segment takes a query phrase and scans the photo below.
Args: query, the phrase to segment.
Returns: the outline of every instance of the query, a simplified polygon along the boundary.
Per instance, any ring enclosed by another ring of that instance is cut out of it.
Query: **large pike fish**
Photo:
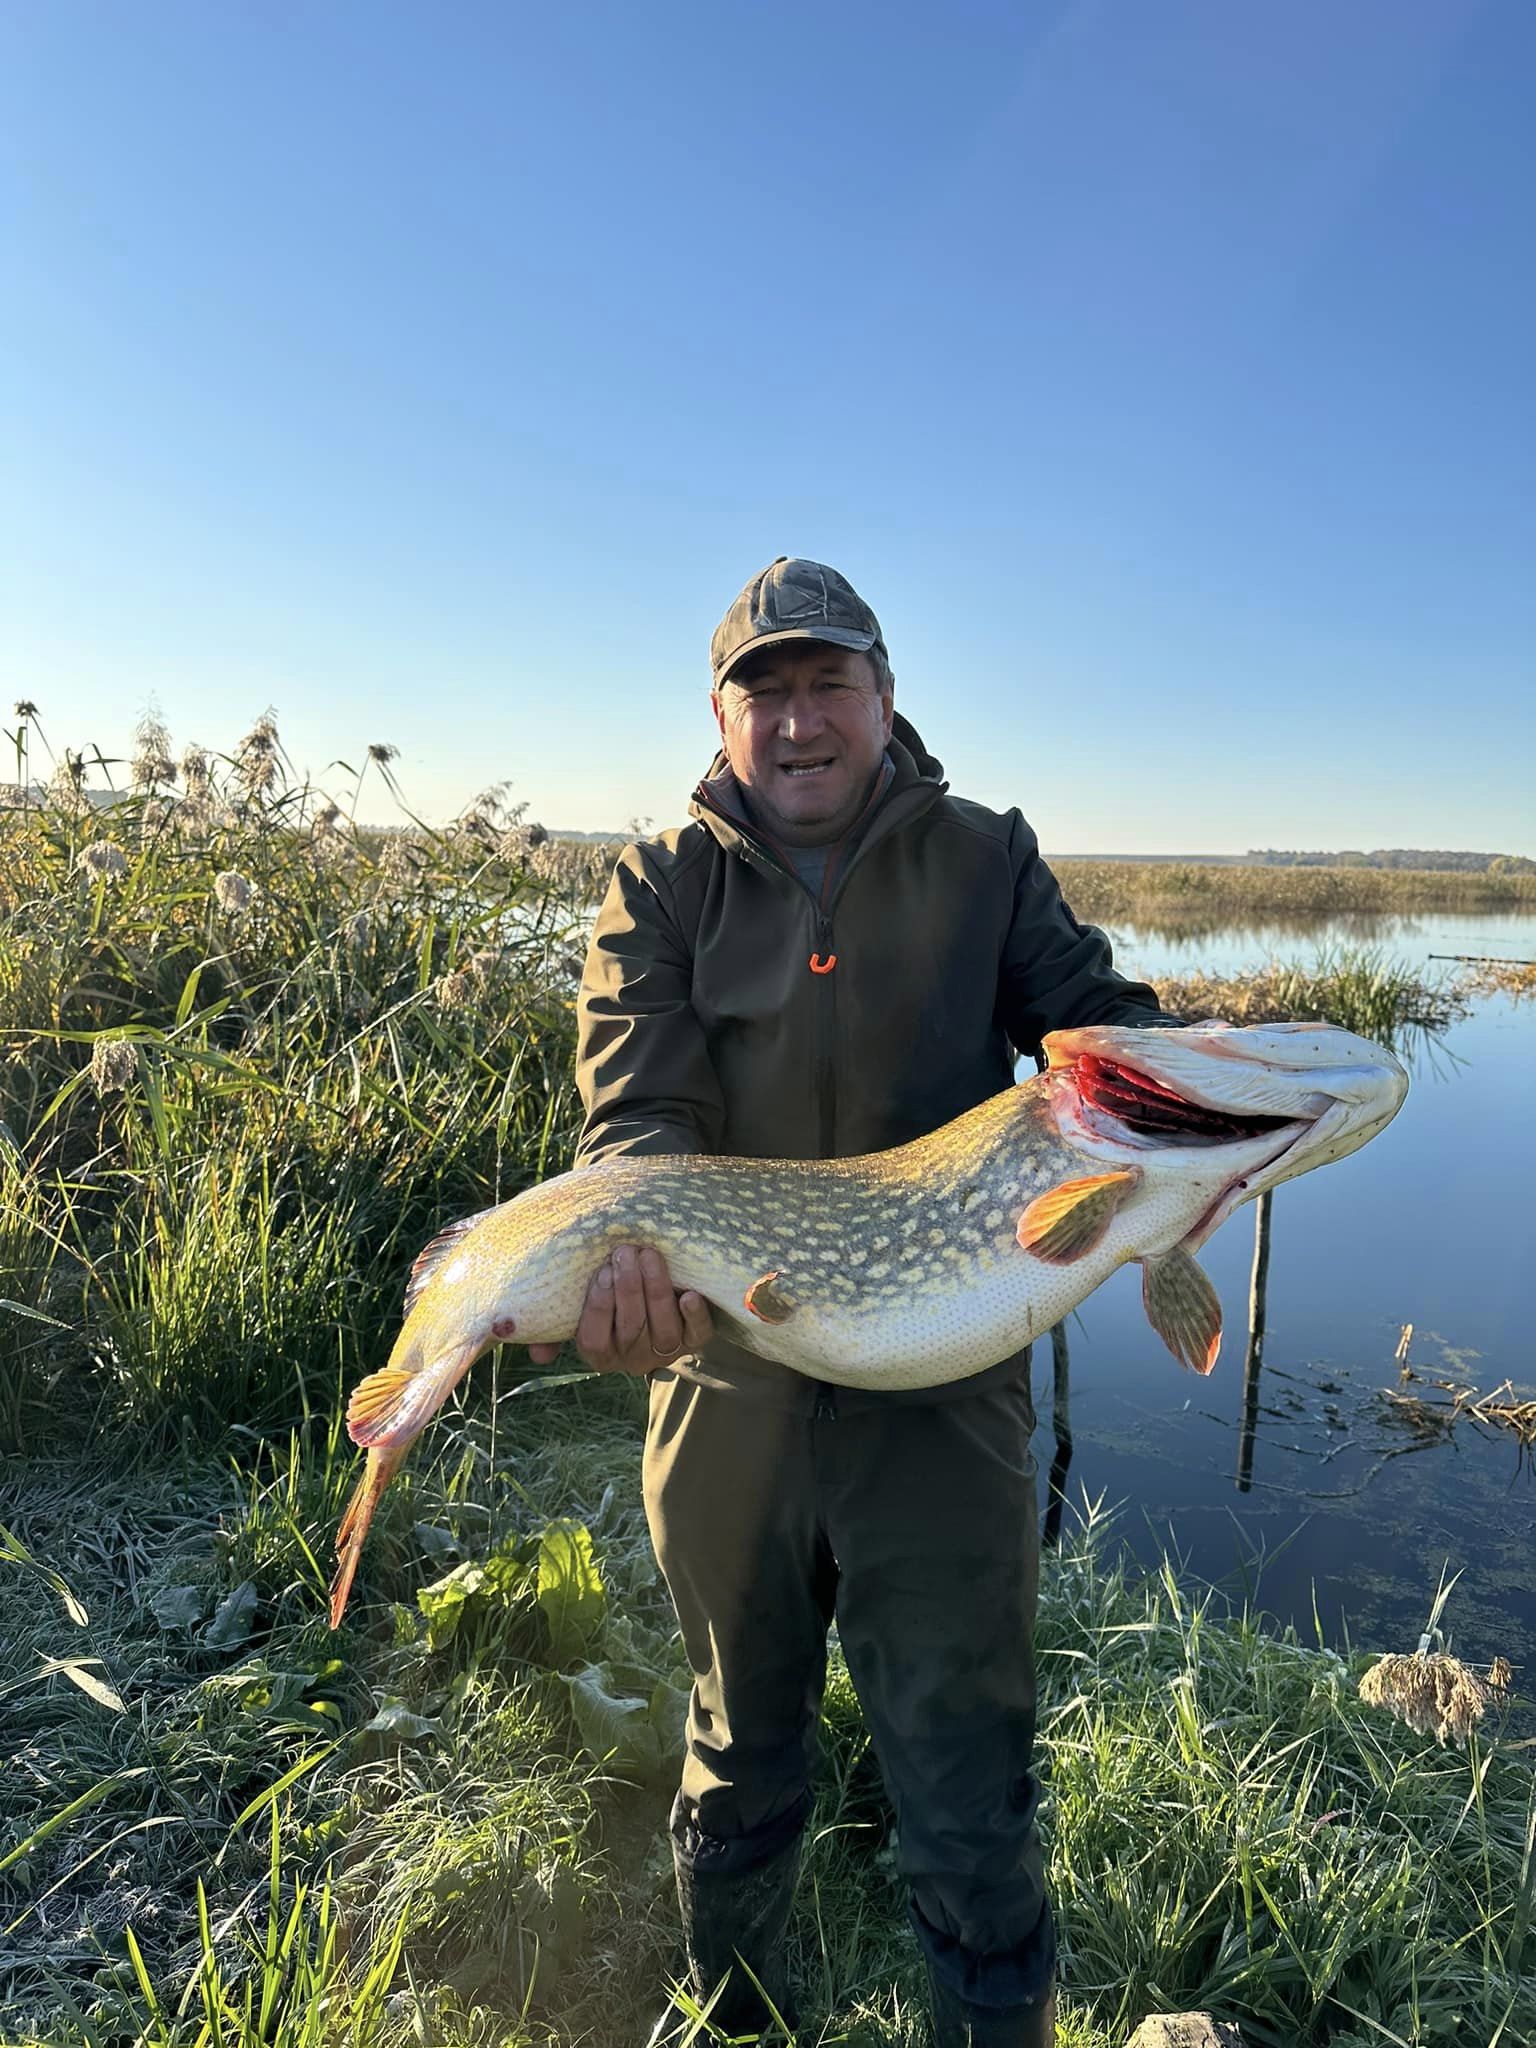
[[[346,1410],[350,1435],[369,1455],[340,1527],[330,1620],[340,1623],[372,1513],[408,1449],[476,1359],[497,1342],[554,1343],[574,1333],[592,1274],[618,1244],[652,1245],[665,1256],[673,1283],[708,1298],[721,1331],[756,1353],[821,1380],[870,1389],[933,1386],[980,1372],[1053,1326],[1125,1262],[1141,1262],[1145,1310],[1154,1329],[1184,1366],[1209,1373],[1220,1345],[1221,1304],[1193,1254],[1236,1206],[1281,1182],[1354,1151],[1389,1122],[1407,1093],[1407,1074],[1389,1051],[1338,1028],[1300,1023],[1265,1027],[1079,1028],[1047,1036],[1048,1071],[1002,1093],[923,1139],[876,1155],[812,1162],[695,1156],[618,1157],[574,1169],[444,1230],[417,1258],[406,1294],[406,1318],[387,1365],[359,1383]]]

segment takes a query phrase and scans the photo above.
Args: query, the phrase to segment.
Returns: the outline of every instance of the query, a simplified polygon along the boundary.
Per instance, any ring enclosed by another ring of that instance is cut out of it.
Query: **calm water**
[[[1392,1127],[1357,1155],[1278,1189],[1274,1203],[1264,1366],[1249,1489],[1237,1486],[1254,1207],[1241,1209],[1200,1254],[1226,1311],[1223,1354],[1208,1381],[1182,1373],[1143,1319],[1139,1267],[1126,1268],[1084,1305],[1071,1325],[1073,1460],[1066,1484],[1069,1501],[1103,1493],[1127,1539],[1145,1556],[1173,1547],[1200,1576],[1239,1589],[1258,1575],[1261,1604],[1311,1634],[1314,1607],[1329,1640],[1404,1651],[1415,1647],[1443,1566],[1465,1571],[1443,1619],[1460,1654],[1479,1663],[1499,1652],[1536,1671],[1536,1477],[1510,1431],[1458,1422],[1448,1439],[1419,1446],[1381,1391],[1401,1387],[1394,1353],[1403,1324],[1413,1323],[1408,1392],[1447,1402],[1437,1377],[1491,1390],[1507,1379],[1536,1394],[1536,1198],[1536,1004],[1489,997],[1447,1037],[1445,1055],[1415,1059],[1410,1096]],[[1255,928],[1177,939],[1115,926],[1116,964],[1153,981],[1195,969],[1234,972],[1274,957],[1309,958],[1317,945],[1367,940],[1421,970],[1432,952],[1536,958],[1536,918],[1487,916],[1328,921],[1308,935]],[[1051,1454],[1049,1345],[1036,1349],[1037,1450],[1043,1473]]]

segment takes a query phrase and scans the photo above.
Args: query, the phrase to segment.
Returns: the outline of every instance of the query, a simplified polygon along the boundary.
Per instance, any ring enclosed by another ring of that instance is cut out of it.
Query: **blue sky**
[[[710,752],[707,639],[737,587],[779,552],[839,565],[882,615],[904,709],[964,794],[1023,809],[1056,852],[1405,844],[1536,851],[1536,272],[1532,265],[1536,12],[1523,0],[1108,4],[566,7],[230,0],[49,1],[0,21],[0,224],[8,309],[0,338],[0,694],[36,699],[52,738],[121,753],[150,705],[182,740],[227,747],[270,704],[290,752],[313,771],[387,741],[416,808],[443,817],[497,779],[551,825],[675,823]]]

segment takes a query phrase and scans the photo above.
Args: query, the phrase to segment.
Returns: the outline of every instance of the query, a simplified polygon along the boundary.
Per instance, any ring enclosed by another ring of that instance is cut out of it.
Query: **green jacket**
[[[577,1162],[619,1153],[699,1152],[798,1158],[853,1156],[918,1138],[1013,1084],[1016,1055],[1038,1056],[1043,1034],[1072,1024],[1168,1022],[1151,987],[1118,975],[1104,934],[1075,920],[1019,811],[998,813],[949,794],[940,764],[898,715],[889,749],[895,773],[863,832],[832,854],[819,900],[800,880],[787,856],[736,813],[722,756],[693,794],[690,825],[625,847],[593,931],[579,1001],[577,1080],[586,1111]],[[815,1384],[719,1339],[675,1370],[797,1408],[814,1403]],[[921,1393],[928,1400],[963,1394],[1021,1368],[1013,1359],[978,1377]],[[912,1398],[839,1393],[839,1400]]]

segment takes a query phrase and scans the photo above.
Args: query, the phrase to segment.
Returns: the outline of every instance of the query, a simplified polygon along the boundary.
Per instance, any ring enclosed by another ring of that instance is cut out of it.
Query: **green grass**
[[[682,1680],[638,1502],[638,1401],[630,1385],[601,1383],[479,1403],[399,1486],[356,1617],[335,1639],[325,1627],[310,1556],[323,1548],[344,1471],[323,1443],[274,1445],[244,1481],[210,1463],[32,1467],[0,1496],[0,1514],[39,1566],[77,1557],[67,1576],[83,1625],[35,1569],[15,1563],[0,1578],[0,1629],[26,1679],[4,1704],[21,1766],[8,1780],[0,1906],[6,1933],[0,2039],[204,2042],[212,2008],[230,2041],[599,2044],[644,2039],[675,1956],[662,1820],[677,1760],[675,1717],[650,1714],[661,1740],[593,1753],[572,1710],[570,1674],[595,1669],[620,1694]],[[1351,1664],[1190,1592],[1173,1569],[1141,1577],[1091,1523],[1046,1569],[1039,1636],[1046,1841],[1065,1954],[1071,2041],[1108,2048],[1148,2009],[1209,2006],[1240,2018],[1255,2044],[1359,2038],[1523,2042],[1536,2026],[1528,1927],[1533,1789],[1528,1759],[1495,1729],[1471,1752],[1443,1751],[1357,1702]],[[917,1958],[902,1918],[888,1819],[846,1671],[834,1657],[822,1774],[794,1940],[814,2040],[914,2048],[922,2041]],[[552,1521],[589,1527],[605,1594],[563,1650],[527,1565]],[[444,1585],[499,1557],[514,1568],[448,1614]],[[119,1709],[42,1664],[87,1657]],[[216,1620],[244,1585],[256,1596],[220,1639]],[[240,2031],[248,2005],[269,2012],[266,2031]]]
[[[382,1356],[413,1254],[443,1219],[503,1198],[566,1161],[574,1131],[572,977],[602,853],[549,847],[491,792],[454,829],[387,836],[352,829],[360,789],[390,766],[376,749],[334,807],[289,777],[266,724],[175,791],[151,747],[142,788],[105,814],[62,796],[0,816],[0,1710],[0,2041],[58,2047],[620,2048],[645,2039],[677,1955],[665,1835],[685,1677],[637,1494],[643,1394],[630,1382],[530,1385],[513,1357],[486,1360],[383,1501],[345,1628],[324,1622],[333,1532],[357,1465],[339,1422],[345,1389]],[[1116,2048],[1144,2009],[1203,2003],[1240,2018],[1254,2044],[1534,2040],[1530,1756],[1497,1730],[1473,1754],[1443,1753],[1360,1706],[1342,1661],[1198,1599],[1174,1573],[1135,1577],[1101,1528],[1046,1565],[1040,1635],[1047,1835],[1065,1948],[1067,2048]],[[834,1655],[811,1856],[792,1938],[816,2042],[921,2048],[926,2026],[885,1810],[857,1703]],[[1402,889],[1418,878],[1353,874],[1351,886]],[[711,2038],[680,2006],[677,2040]],[[1388,972],[1356,968],[1355,988],[1391,984]]]

